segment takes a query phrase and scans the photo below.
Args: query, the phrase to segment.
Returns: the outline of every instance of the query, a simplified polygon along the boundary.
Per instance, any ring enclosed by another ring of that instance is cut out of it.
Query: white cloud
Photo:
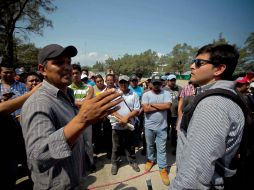
[[[81,54],[79,54],[73,58],[72,59],[72,63],[78,62],[82,65],[80,66],[91,66],[95,64],[97,62],[95,61],[106,62],[104,61],[110,57],[107,54],[103,55],[102,55],[97,52],[90,52],[86,54],[85,53]]]

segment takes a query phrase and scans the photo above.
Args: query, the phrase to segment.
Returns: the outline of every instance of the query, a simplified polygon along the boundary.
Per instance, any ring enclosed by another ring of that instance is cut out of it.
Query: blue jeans
[[[168,164],[167,166],[166,146],[167,138],[167,128],[157,130],[153,130],[145,128],[145,136],[147,144],[147,159],[154,162],[157,160],[157,163],[160,169],[165,168],[167,168]],[[156,151],[155,148],[155,142],[156,144]]]

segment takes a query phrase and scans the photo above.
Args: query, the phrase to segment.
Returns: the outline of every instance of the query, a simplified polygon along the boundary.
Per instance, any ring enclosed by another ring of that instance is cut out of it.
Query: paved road
[[[97,172],[89,174],[85,180],[84,189],[94,190],[92,189],[99,190],[147,190],[146,180],[150,178],[152,183],[153,190],[166,190],[169,188],[163,184],[161,180],[157,164],[153,167],[150,173],[145,173],[144,167],[146,159],[145,156],[141,155],[141,147],[137,152],[137,158],[141,171],[137,173],[129,166],[127,161],[125,157],[122,157],[122,161],[117,175],[111,175],[111,164],[109,159],[107,159],[105,154],[99,154],[96,164],[97,168]],[[167,149],[168,156],[167,161],[170,166],[175,160],[175,156],[171,154],[172,150],[169,142]]]

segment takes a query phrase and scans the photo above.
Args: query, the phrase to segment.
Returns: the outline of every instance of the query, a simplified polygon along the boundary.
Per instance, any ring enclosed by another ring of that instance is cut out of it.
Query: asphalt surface
[[[151,181],[152,187],[153,190],[167,190],[169,186],[165,186],[162,182],[158,168],[156,164],[149,173],[146,173],[144,169],[146,160],[146,157],[141,154],[142,146],[136,153],[138,163],[141,171],[136,173],[128,163],[124,155],[122,158],[117,175],[111,175],[111,164],[110,160],[106,156],[106,154],[101,154],[97,155],[96,164],[97,169],[95,173],[90,173],[84,180],[84,189],[94,190],[144,190],[148,189],[146,181]],[[168,140],[167,147],[167,161],[169,165],[173,164],[175,161],[175,157],[172,153],[172,148]]]

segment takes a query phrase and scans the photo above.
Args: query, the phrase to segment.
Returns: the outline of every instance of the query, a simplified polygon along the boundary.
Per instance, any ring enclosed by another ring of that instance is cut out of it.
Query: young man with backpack
[[[226,95],[216,94],[209,95],[201,98],[202,94],[213,91],[217,93],[216,90],[221,89],[225,89],[236,94],[234,88],[235,84],[232,80],[232,75],[238,62],[239,54],[233,46],[227,44],[217,45],[209,44],[199,49],[195,58],[190,66],[191,70],[191,81],[201,87],[197,87],[197,94],[192,103],[184,111],[184,113],[178,134],[176,159],[177,171],[176,176],[169,188],[170,190],[193,189],[223,189],[225,184],[226,179],[235,175],[236,171],[232,166],[232,160],[237,154],[242,138],[245,122],[245,118],[243,110],[239,104],[234,100]]]

